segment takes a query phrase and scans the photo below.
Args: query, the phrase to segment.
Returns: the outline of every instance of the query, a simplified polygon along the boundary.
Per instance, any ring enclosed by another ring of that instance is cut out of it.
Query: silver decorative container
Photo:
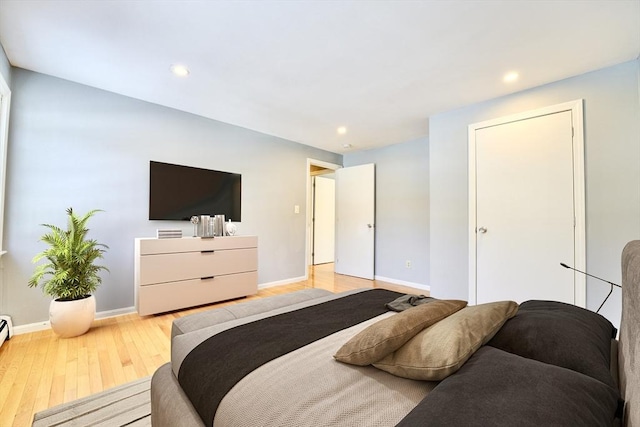
[[[209,238],[214,237],[213,228],[213,223],[211,217],[208,215],[201,215],[198,225],[198,237]]]
[[[213,219],[214,222],[213,227],[213,234],[216,236],[225,236],[225,215],[215,215]]]

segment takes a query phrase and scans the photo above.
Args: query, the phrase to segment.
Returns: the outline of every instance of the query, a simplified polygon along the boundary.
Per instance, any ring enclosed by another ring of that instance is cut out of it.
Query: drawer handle
[[[213,253],[216,251],[212,250],[205,250],[201,251],[201,253]]]
[[[209,276],[205,277],[201,277],[200,281],[201,280],[208,280],[213,279],[216,277],[214,276]]]

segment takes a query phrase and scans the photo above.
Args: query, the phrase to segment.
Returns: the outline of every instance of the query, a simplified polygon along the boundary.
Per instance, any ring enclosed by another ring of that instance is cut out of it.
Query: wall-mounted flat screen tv
[[[195,215],[225,215],[225,219],[237,222],[241,221],[241,175],[232,173],[151,161],[150,163],[149,220],[188,220]]]

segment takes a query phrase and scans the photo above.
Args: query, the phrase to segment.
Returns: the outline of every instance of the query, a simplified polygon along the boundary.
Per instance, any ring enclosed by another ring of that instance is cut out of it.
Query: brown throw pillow
[[[436,300],[431,302],[410,308],[397,314],[379,321],[371,325],[357,334],[341,347],[333,357],[338,361],[360,366],[369,365],[392,353],[425,328],[462,309],[467,305],[467,301],[451,300]]]
[[[503,324],[517,312],[518,304],[512,301],[502,301],[467,307],[457,312],[422,331],[393,353],[373,364],[377,368],[398,376],[411,379],[435,381],[442,380],[458,370],[471,355],[494,336]]]

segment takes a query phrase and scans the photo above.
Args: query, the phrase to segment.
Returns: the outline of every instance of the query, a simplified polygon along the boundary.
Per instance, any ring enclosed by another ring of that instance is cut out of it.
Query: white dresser
[[[177,239],[139,238],[135,240],[135,295],[136,309],[140,315],[149,315],[251,295],[257,293],[257,236],[234,236],[206,239],[189,237]]]

